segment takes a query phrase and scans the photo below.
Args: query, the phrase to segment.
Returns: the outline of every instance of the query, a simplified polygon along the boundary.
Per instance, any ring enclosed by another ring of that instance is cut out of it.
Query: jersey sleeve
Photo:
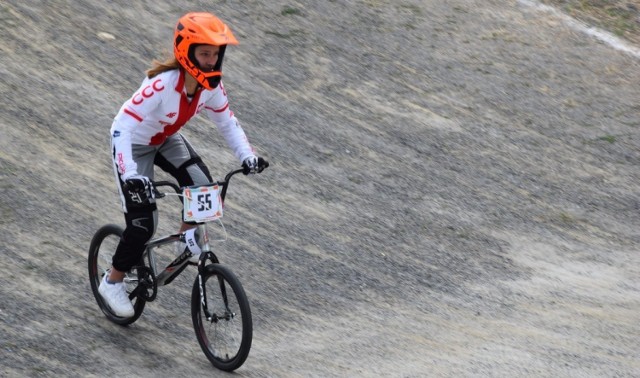
[[[150,114],[158,108],[162,100],[161,93],[165,86],[162,82],[161,78],[156,77],[151,79],[147,78],[143,81],[140,87],[123,105],[114,120],[111,130],[112,142],[114,150],[114,157],[116,161],[119,173],[124,181],[137,173],[137,165],[132,156],[132,136],[137,126]]]
[[[222,83],[222,81],[215,90],[214,96],[206,102],[204,108],[207,116],[217,127],[222,136],[225,138],[226,142],[238,160],[241,162],[249,156],[253,156],[255,152],[253,148],[250,144],[247,137],[238,120],[230,109],[227,96]]]

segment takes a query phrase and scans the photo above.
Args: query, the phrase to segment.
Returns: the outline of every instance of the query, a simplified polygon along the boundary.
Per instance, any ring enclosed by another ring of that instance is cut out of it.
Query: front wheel
[[[252,321],[249,303],[243,288],[235,275],[227,268],[219,264],[211,264],[205,267],[203,274],[197,276],[193,286],[191,301],[191,309],[193,324],[198,341],[204,353],[212,364],[218,369],[226,371],[232,371],[240,367],[248,356],[252,341]]]
[[[137,296],[133,298],[133,305],[135,312],[132,317],[120,317],[114,314],[99,293],[98,288],[104,276],[111,269],[112,258],[123,233],[123,229],[116,225],[105,225],[96,232],[90,244],[88,258],[88,265],[89,277],[92,291],[99,307],[108,319],[113,322],[120,325],[127,325],[136,321],[142,313],[145,306],[146,301]],[[125,280],[127,291],[131,299],[133,290],[138,286],[138,273],[136,268],[126,273]]]

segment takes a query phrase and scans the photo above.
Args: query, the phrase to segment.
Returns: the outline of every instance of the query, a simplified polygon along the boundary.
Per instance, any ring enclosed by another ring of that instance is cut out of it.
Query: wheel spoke
[[[252,331],[251,316],[245,293],[236,277],[227,269],[217,264],[211,264],[202,279],[206,301],[206,307],[211,316],[209,321],[207,321],[202,303],[200,301],[200,288],[197,279],[194,285],[192,304],[192,312],[197,337],[203,350],[213,365],[220,369],[230,371],[235,369],[243,363],[247,356],[250,348]]]

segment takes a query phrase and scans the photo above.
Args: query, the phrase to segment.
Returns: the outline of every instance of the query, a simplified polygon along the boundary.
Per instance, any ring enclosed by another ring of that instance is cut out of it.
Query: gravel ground
[[[122,223],[109,161],[108,130],[119,105],[137,88],[150,61],[169,50],[173,24],[180,15],[191,9],[213,10],[231,25],[241,44],[227,51],[224,80],[234,109],[257,150],[273,164],[263,175],[239,179],[230,191],[224,219],[229,239],[218,247],[220,259],[238,274],[249,296],[254,318],[254,341],[250,356],[234,377],[365,377],[482,376],[627,377],[640,376],[640,235],[638,99],[640,95],[639,59],[567,24],[562,17],[523,1],[362,1],[127,2],[7,0],[0,5],[0,134],[0,205],[2,230],[0,260],[7,270],[0,279],[0,376],[137,377],[228,376],[212,368],[201,352],[191,328],[189,297],[194,271],[188,271],[161,291],[139,320],[128,328],[112,324],[101,314],[92,295],[86,273],[86,252],[93,233],[104,223]],[[196,119],[184,131],[217,177],[238,164],[207,120]],[[161,210],[160,233],[175,231],[178,210],[167,203]]]

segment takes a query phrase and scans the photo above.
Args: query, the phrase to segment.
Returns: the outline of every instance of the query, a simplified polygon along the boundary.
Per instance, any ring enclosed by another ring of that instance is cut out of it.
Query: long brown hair
[[[152,78],[161,73],[167,71],[180,68],[180,64],[175,57],[172,56],[168,58],[163,62],[158,60],[152,60],[152,67],[146,71],[147,78]]]

